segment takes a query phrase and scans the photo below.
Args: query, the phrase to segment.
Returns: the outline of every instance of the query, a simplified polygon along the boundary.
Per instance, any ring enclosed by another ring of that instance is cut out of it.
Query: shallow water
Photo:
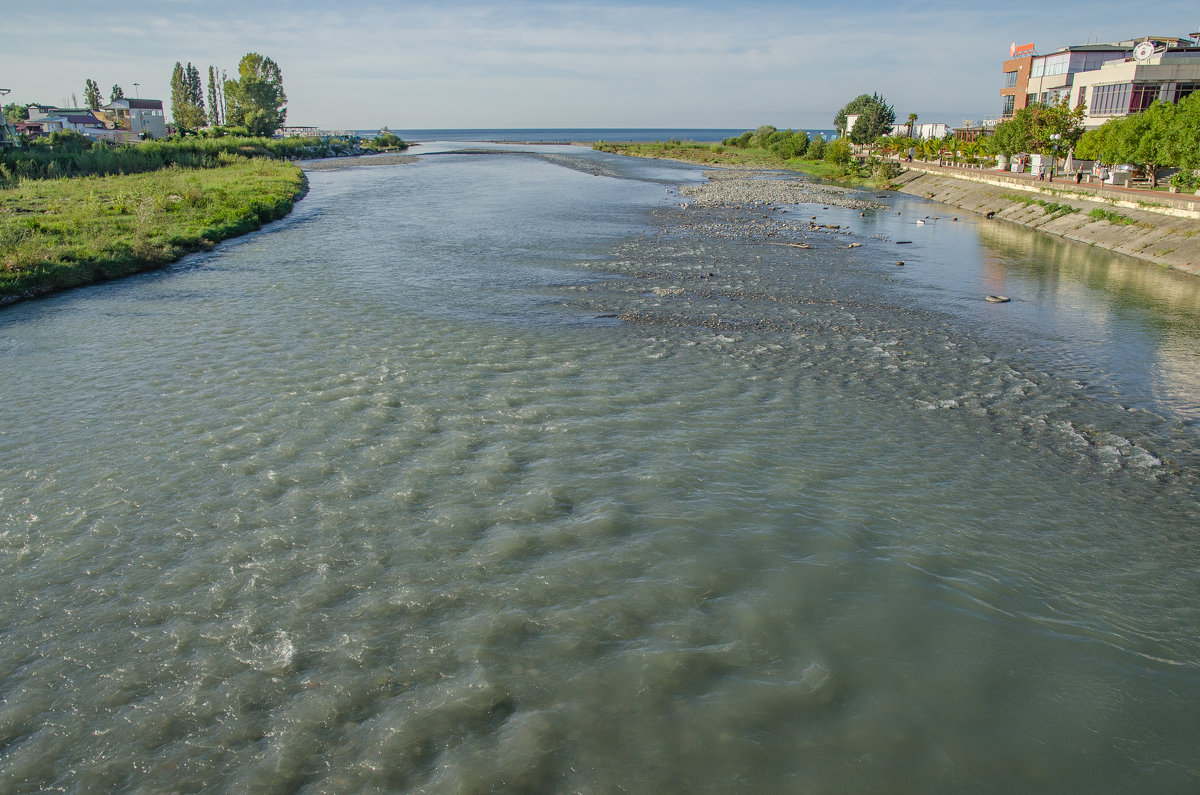
[[[164,271],[5,309],[0,315],[0,790],[286,791],[957,790],[1194,788],[1200,775],[1200,598],[1196,452],[1200,323],[1193,280],[915,199],[894,196],[866,215],[841,207],[682,209],[676,185],[701,179],[697,170],[555,146],[519,154],[433,155],[411,165],[312,173],[310,193],[288,220]],[[812,214],[851,230],[810,234],[787,226]],[[812,250],[765,245],[754,224],[782,239],[808,234]]]

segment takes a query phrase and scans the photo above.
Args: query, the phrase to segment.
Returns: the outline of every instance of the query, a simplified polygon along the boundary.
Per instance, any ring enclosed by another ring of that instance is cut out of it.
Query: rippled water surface
[[[0,310],[0,791],[811,791],[1189,791],[1200,785],[1200,556],[1196,420],[1200,415],[1200,282],[909,197],[889,196],[870,212],[835,206],[683,208],[678,186],[702,179],[691,167],[625,160],[572,147],[491,147],[493,154],[430,154],[414,164],[311,173],[311,191],[288,220],[161,272]],[[842,229],[808,230],[811,216]]]

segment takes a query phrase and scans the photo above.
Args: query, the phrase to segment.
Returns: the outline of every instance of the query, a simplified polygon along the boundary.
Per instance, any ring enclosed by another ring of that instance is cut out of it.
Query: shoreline
[[[1084,191],[1074,191],[1075,183],[1043,183],[1026,181],[1002,186],[983,181],[990,172],[964,171],[960,174],[943,167],[920,165],[905,168],[886,190],[918,196],[993,218],[1012,222],[1050,235],[1121,254],[1152,264],[1200,277],[1200,221],[1193,220],[1188,198],[1153,195],[1142,197],[1135,190],[1127,196],[1083,195]],[[706,165],[721,172],[797,173],[827,184],[835,184],[802,169],[754,164],[702,163],[693,158],[619,152],[625,156],[664,159],[696,165]],[[787,195],[759,189],[761,203],[790,203]],[[1177,211],[1168,206],[1182,203],[1184,208]],[[1095,194],[1108,194],[1091,186]],[[865,193],[876,189],[859,187]]]
[[[287,161],[260,161],[214,169],[166,170],[102,177],[94,176],[52,181],[30,181],[0,194],[0,209],[6,216],[7,231],[25,238],[39,237],[24,250],[17,246],[5,253],[0,265],[10,277],[0,283],[0,308],[60,292],[166,268],[189,254],[210,250],[221,242],[251,233],[288,215],[309,190],[304,170]],[[55,207],[53,213],[31,209],[26,204]],[[61,235],[62,228],[73,228],[72,236]]]
[[[1145,262],[1200,277],[1200,221],[1164,213],[1162,206],[1153,206],[1132,196],[1121,202],[1105,196],[1084,196],[1074,190],[1074,183],[1032,183],[1025,185],[1000,186],[981,181],[977,175],[909,168],[893,181],[896,191],[925,198],[992,218],[1008,221],[1054,236],[1136,258]],[[1120,210],[1108,210],[1115,205]]]

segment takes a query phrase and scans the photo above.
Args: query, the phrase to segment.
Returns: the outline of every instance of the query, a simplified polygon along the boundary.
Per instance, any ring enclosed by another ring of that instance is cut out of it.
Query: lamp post
[[[1055,133],[1049,136],[1053,142],[1054,154],[1054,158],[1051,169],[1051,177],[1053,176],[1053,172],[1057,167],[1057,154],[1059,143],[1061,139],[1061,134]]]
[[[140,100],[140,95],[138,91],[138,86],[139,88],[140,84],[141,83],[135,82],[132,84],[135,90],[135,98],[139,98]]]

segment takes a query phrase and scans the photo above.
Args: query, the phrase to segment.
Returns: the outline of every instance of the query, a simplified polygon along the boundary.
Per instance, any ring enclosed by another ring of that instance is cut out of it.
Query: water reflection
[[[1029,300],[1014,313],[1041,326],[1050,339],[1057,339],[1066,354],[1098,359],[1102,369],[1136,393],[1142,387],[1153,393],[1153,400],[1176,414],[1194,420],[1200,418],[1200,279],[1177,271],[1162,269],[1134,258],[1061,239],[1020,226],[1001,222],[982,222],[977,230],[983,247],[982,267],[990,280],[1030,291]]]

